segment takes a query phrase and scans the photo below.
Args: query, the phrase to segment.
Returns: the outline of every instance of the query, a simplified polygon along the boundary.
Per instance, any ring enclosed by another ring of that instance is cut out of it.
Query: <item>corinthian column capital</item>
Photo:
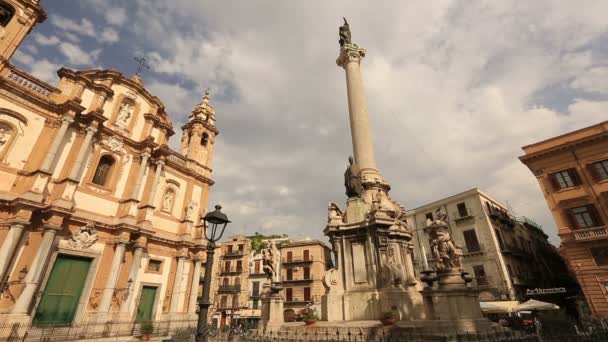
[[[366,51],[365,49],[361,48],[355,44],[346,44],[341,47],[340,54],[336,61],[337,65],[343,67],[352,62],[360,63],[363,58],[365,57]]]

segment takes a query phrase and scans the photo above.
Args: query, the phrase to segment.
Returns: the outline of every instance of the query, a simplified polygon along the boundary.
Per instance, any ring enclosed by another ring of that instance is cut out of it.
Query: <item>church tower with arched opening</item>
[[[195,106],[190,115],[188,123],[182,126],[183,134],[180,147],[180,153],[189,159],[193,160],[206,167],[211,167],[211,162],[213,154],[213,146],[215,142],[215,138],[218,132],[215,126],[215,112],[210,103],[209,93],[207,90],[200,104]]]
[[[9,60],[26,36],[37,23],[41,23],[46,19],[47,15],[40,5],[38,0],[0,0],[0,65]]]

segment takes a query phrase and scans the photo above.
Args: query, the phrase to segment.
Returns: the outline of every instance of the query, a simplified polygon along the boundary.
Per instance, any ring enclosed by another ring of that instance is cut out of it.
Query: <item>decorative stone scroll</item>
[[[96,242],[97,238],[95,227],[95,224],[92,222],[88,222],[85,226],[81,227],[77,233],[73,233],[71,239],[68,244],[72,249],[81,250],[89,248],[91,246]]]

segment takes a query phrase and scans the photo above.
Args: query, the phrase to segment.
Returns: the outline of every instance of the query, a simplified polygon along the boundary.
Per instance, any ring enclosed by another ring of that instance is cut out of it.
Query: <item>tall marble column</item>
[[[194,262],[193,273],[191,287],[191,291],[188,308],[188,313],[195,314],[197,305],[198,291],[201,278],[201,259],[195,259]]]
[[[169,313],[175,313],[179,312],[179,306],[180,298],[182,293],[181,291],[182,283],[184,276],[184,270],[185,256],[179,256],[176,269],[176,274],[173,286]]]
[[[25,227],[23,223],[12,223],[8,232],[0,248],[0,279],[4,279],[4,278],[9,267],[13,256],[21,238]]]
[[[74,118],[69,116],[65,116],[61,118],[61,125],[55,136],[52,141],[41,167],[42,171],[51,172],[51,167],[56,157],[59,147],[65,136],[67,132],[69,126],[74,120]]]
[[[366,98],[364,92],[360,69],[360,63],[365,55],[366,50],[357,46],[356,44],[345,44],[341,47],[340,54],[336,63],[345,69],[346,75],[347,91],[350,123],[354,157],[355,162],[359,167],[363,175],[367,173],[378,173],[375,161],[373,147],[371,130],[369,124],[369,119]]]
[[[130,303],[134,303],[132,298],[136,284],[137,280],[138,273],[141,265],[141,260],[143,252],[143,245],[136,245],[133,255],[131,266],[129,274],[128,280],[131,284],[125,297],[126,299],[121,306],[120,309],[121,314],[128,314],[130,310]]]
[[[136,182],[131,195],[131,199],[139,200],[138,199],[139,191],[140,191],[142,180],[147,167],[148,159],[150,158],[151,154],[148,152],[143,152],[141,155],[141,161],[140,166],[137,177]]]
[[[70,178],[74,180],[78,180],[82,166],[86,153],[90,146],[92,139],[93,135],[97,132],[97,127],[90,126],[86,128],[86,134],[84,139],[81,145],[77,156],[73,166],[70,174]]]
[[[57,229],[49,227],[45,227],[41,243],[32,262],[28,272],[24,280],[25,286],[22,292],[16,302],[12,310],[12,314],[28,314],[33,299],[42,279],[42,273],[44,266],[50,255],[52,246],[56,235]]]
[[[157,160],[159,161],[156,161],[156,167],[151,193],[150,191],[150,196],[147,204],[150,206],[154,206],[154,201],[157,190],[159,183],[160,177],[164,163],[165,162],[161,160]]]
[[[103,314],[108,313],[111,308],[112,299],[117,283],[126,246],[126,241],[119,240],[116,245],[110,268],[106,283],[102,293],[102,297],[98,309],[98,313]]]

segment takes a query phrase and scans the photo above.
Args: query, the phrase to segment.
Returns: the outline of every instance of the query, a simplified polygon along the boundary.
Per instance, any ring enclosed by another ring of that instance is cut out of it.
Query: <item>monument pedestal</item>
[[[283,309],[284,299],[280,292],[283,287],[275,283],[274,285],[266,284],[263,285],[262,310],[262,323],[267,330],[278,330],[282,326],[284,322]]]
[[[426,306],[429,320],[417,327],[427,327],[430,329],[435,329],[439,328],[455,334],[462,333],[472,334],[485,332],[495,327],[489,319],[483,317],[479,303],[479,292],[476,288],[468,288],[460,270],[437,271],[438,287],[434,288],[430,286],[421,291]]]

